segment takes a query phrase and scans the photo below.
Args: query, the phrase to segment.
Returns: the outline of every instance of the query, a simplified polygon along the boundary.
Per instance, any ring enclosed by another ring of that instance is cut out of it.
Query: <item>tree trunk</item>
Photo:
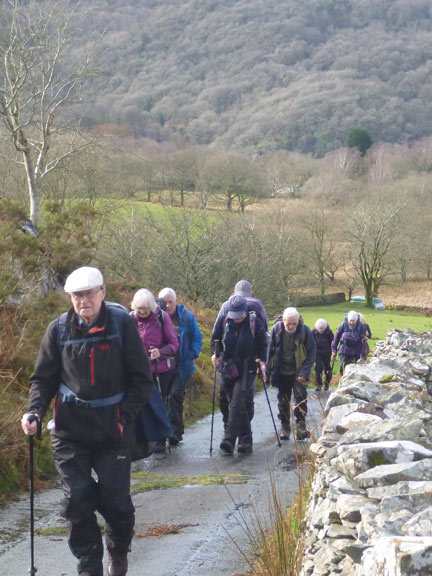
[[[365,306],[369,308],[373,308],[372,297],[373,299],[373,294],[372,290],[370,286],[365,286]]]
[[[29,149],[28,150],[23,151],[24,164],[26,173],[29,195],[30,205],[30,218],[36,228],[37,228],[40,223],[40,205],[41,203],[40,186],[34,172],[32,160]]]

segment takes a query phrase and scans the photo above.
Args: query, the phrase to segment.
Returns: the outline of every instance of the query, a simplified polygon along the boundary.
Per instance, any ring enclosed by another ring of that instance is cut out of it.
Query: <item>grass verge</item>
[[[244,474],[210,474],[193,476],[153,474],[140,471],[132,473],[132,478],[133,482],[131,488],[132,493],[173,488],[177,488],[185,486],[200,485],[217,485],[240,484],[246,483],[252,477]]]

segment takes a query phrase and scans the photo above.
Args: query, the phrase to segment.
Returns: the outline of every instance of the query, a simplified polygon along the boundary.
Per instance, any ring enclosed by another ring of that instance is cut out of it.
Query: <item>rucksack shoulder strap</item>
[[[253,337],[255,337],[256,327],[256,321],[257,315],[255,311],[254,310],[250,310],[252,311],[249,311],[249,317],[250,329]]]
[[[282,318],[281,320],[277,320],[275,324],[275,344],[277,345],[279,342],[281,337],[282,331]]]
[[[119,304],[109,302],[105,303],[107,310],[111,313],[111,317],[114,330],[113,331],[114,335],[119,337],[121,345],[123,342],[123,334],[125,317],[127,316],[127,312],[126,308]]]
[[[59,347],[62,348],[67,340],[69,335],[69,327],[66,323],[68,313],[64,311],[57,319],[57,339]]]
[[[162,345],[164,345],[167,340],[166,336],[165,335],[165,323],[163,310],[159,307],[158,308],[156,313],[156,317],[159,328],[161,330],[162,338]]]

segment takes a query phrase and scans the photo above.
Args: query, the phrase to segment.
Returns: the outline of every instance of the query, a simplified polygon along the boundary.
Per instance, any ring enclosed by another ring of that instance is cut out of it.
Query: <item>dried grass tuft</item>
[[[187,523],[176,525],[169,524],[165,525],[156,522],[152,523],[141,525],[147,527],[146,532],[135,532],[135,537],[141,538],[154,537],[160,537],[171,534],[177,534],[181,533],[183,528],[190,527],[194,527],[199,525],[197,524],[191,524]]]

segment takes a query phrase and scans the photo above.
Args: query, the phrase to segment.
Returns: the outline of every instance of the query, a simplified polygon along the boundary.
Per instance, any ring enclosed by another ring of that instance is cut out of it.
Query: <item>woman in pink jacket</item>
[[[140,289],[136,293],[131,304],[132,310],[131,314],[136,320],[140,337],[149,356],[154,380],[158,387],[165,405],[167,405],[172,386],[178,371],[175,362],[175,356],[179,346],[179,342],[169,315],[158,306],[152,292],[146,289]],[[165,441],[154,450],[162,453],[165,448]]]

